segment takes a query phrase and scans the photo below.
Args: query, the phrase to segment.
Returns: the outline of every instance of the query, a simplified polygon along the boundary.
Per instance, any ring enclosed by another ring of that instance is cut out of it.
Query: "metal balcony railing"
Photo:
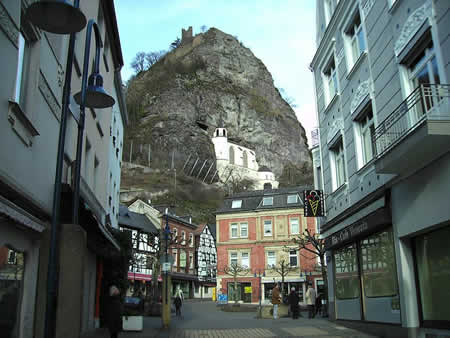
[[[413,91],[385,120],[378,125],[372,137],[372,139],[375,156],[379,157],[388,151],[397,144],[413,130],[419,126],[435,109],[439,105],[450,97],[450,85],[446,84],[422,84]],[[447,116],[450,120],[450,112],[443,112]]]

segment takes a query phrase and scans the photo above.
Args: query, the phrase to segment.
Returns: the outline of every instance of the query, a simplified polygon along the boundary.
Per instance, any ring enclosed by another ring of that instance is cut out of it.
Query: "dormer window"
[[[297,195],[288,195],[287,199],[287,203],[289,204],[292,203],[297,203]]]
[[[232,208],[241,208],[242,204],[242,200],[233,200],[232,203]]]
[[[264,197],[263,200],[263,206],[269,206],[273,205],[273,198],[272,196],[270,197]]]

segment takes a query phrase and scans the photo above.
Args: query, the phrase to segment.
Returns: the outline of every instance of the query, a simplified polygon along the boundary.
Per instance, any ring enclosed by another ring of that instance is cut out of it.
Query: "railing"
[[[450,97],[450,85],[434,84],[423,84],[416,88],[384,121],[379,124],[375,130],[372,140],[374,147],[374,152],[377,157],[381,156],[397,144],[408,134],[420,125],[422,121],[426,120],[428,115],[447,98]],[[449,112],[444,113],[450,118]]]

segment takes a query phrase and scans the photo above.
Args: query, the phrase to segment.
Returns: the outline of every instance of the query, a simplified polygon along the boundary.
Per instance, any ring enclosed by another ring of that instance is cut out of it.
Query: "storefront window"
[[[228,300],[231,301],[235,301],[236,298],[238,301],[242,301],[246,303],[250,303],[251,301],[251,284],[250,282],[244,283],[237,283],[237,289],[235,293],[235,287],[234,282],[228,282],[227,286],[228,292]]]
[[[353,244],[338,250],[334,253],[336,278],[336,299],[351,299],[358,298],[360,294],[357,261],[357,254],[356,245]]]
[[[22,291],[24,270],[24,254],[11,249],[7,247],[0,247],[0,332],[1,337],[9,338],[17,335],[19,317],[18,313],[20,306],[20,296]]]
[[[445,327],[450,327],[450,306],[450,293],[449,289],[450,277],[450,252],[449,248],[450,238],[450,226],[445,228],[419,237],[415,239],[418,280],[419,281],[423,320],[426,321],[443,321],[447,323]]]
[[[392,229],[390,229],[368,237],[360,242],[361,254],[361,265],[364,293],[366,297],[384,297],[397,295],[397,279]]]

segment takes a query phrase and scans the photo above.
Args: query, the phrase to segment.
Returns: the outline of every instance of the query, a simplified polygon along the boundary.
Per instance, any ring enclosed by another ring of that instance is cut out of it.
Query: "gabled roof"
[[[195,235],[198,236],[203,233],[204,230],[207,226],[210,232],[213,237],[215,241],[216,239],[216,224],[208,224],[204,223],[206,224],[200,224],[195,232]]]
[[[295,186],[297,187],[292,187],[276,189],[271,189],[251,191],[235,194],[226,198],[220,208],[216,212],[216,214],[233,213],[253,211],[289,208],[303,208],[303,191],[305,190],[314,189],[310,186]],[[298,195],[297,203],[287,203],[287,197],[290,195]],[[263,197],[273,197],[273,205],[263,205]],[[242,200],[240,208],[232,208],[232,201]]]
[[[127,206],[121,204],[119,207],[119,225],[123,227],[130,228],[143,231],[147,233],[158,233],[158,228],[143,214],[136,213],[129,210]]]

